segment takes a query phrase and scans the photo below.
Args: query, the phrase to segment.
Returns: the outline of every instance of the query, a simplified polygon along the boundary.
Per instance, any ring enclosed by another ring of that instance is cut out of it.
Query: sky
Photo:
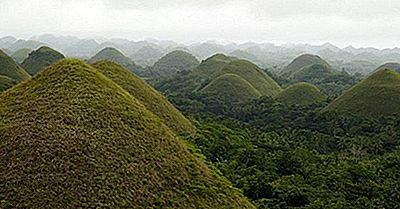
[[[266,42],[279,44],[288,43],[300,43],[321,44],[329,42],[342,47],[349,45],[360,47],[370,46],[380,48],[387,48],[400,47],[400,0],[394,0],[224,0],[55,0],[0,0],[0,36],[12,35],[21,38],[28,38],[35,35],[45,34],[72,35],[84,38],[104,37],[109,38],[124,38],[132,40],[154,39],[171,40],[183,43],[189,43],[215,40],[223,43],[232,42]]]

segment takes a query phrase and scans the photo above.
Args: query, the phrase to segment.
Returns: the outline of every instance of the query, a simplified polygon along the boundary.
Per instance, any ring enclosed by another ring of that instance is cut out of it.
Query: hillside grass
[[[34,75],[48,66],[60,60],[65,58],[65,56],[59,52],[49,47],[44,46],[30,53],[28,57],[23,61],[21,65],[30,75]]]
[[[22,83],[0,95],[0,189],[0,201],[2,207],[23,208],[255,208],[240,193],[231,187],[229,183],[208,168],[204,162],[193,155],[179,138],[138,100],[121,87],[92,67],[78,60],[63,60],[44,70],[30,80]]]
[[[255,99],[261,96],[261,93],[250,84],[249,82],[238,75],[229,73],[222,75],[215,79],[209,84],[200,91],[204,92],[209,93],[215,96],[221,100],[228,103],[244,103],[250,101],[251,99]]]
[[[328,105],[323,111],[336,111],[345,114],[353,114],[364,117],[377,118],[383,116],[400,115],[400,74],[394,71],[386,69],[384,69],[375,73],[366,79],[362,81],[347,91]]]
[[[184,51],[177,50],[169,53],[161,58],[153,65],[152,69],[157,75],[158,76],[172,76],[178,72],[184,71],[188,71],[193,69],[199,65],[199,62],[196,57],[189,53]]]
[[[20,64],[21,63],[26,59],[33,50],[28,48],[22,48],[24,49],[20,49],[11,54],[11,56],[15,61],[15,62]]]
[[[8,78],[10,77],[0,75],[0,92],[2,92],[8,89],[17,84],[17,81],[13,80],[15,79]]]
[[[0,49],[0,75],[8,77],[15,80],[19,82],[30,78],[30,75],[23,69],[10,57],[2,51]]]
[[[92,66],[98,70],[113,81],[119,85],[124,89],[143,103],[146,107],[149,110],[155,114],[166,124],[173,130],[177,133],[187,132],[189,133],[194,131],[194,128],[189,120],[184,117],[167,99],[138,77],[128,70],[122,66],[113,62],[109,61],[100,61],[92,64]]]
[[[292,104],[305,105],[322,102],[326,99],[326,96],[315,86],[309,83],[301,82],[299,83],[293,84],[286,88],[275,97],[277,100],[287,104]]]
[[[293,76],[293,74],[294,74],[300,71],[300,70],[312,65],[317,64],[329,67],[330,69],[330,65],[324,60],[320,57],[316,55],[308,54],[304,54],[295,58],[289,65],[284,68],[281,72],[284,76]]]

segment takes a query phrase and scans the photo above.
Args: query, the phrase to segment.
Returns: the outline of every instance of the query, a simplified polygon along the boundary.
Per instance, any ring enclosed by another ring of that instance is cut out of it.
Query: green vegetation
[[[234,104],[247,102],[253,99],[257,98],[261,96],[260,92],[256,89],[247,81],[238,75],[234,74],[227,73],[227,74],[222,75],[215,79],[209,84],[200,91],[202,91],[214,96],[225,102]]]
[[[18,83],[14,80],[6,76],[0,75],[0,92],[2,92],[8,89],[17,84]]]
[[[15,62],[14,60],[2,51],[0,49],[0,75],[11,78],[12,79],[18,82],[25,80],[30,78],[30,75],[16,63]]]
[[[143,70],[140,66],[136,65],[131,59],[127,57],[115,48],[107,47],[102,50],[92,57],[89,61],[89,63],[93,63],[97,61],[106,60],[112,61],[117,63],[125,67],[131,71],[137,74],[141,74]]]
[[[102,73],[124,89],[133,96],[142,102],[148,110],[152,112],[156,115],[167,125],[173,130],[178,133],[185,132],[193,132],[194,128],[190,122],[163,96],[146,83],[139,78],[131,72],[120,65],[117,64],[110,61],[100,61],[93,64],[93,66]]]
[[[313,65],[319,65],[324,66],[328,68],[330,68],[330,65],[324,60],[318,56],[316,55],[309,54],[305,54],[295,58],[290,64],[283,69],[281,73],[286,76],[291,76],[296,73],[307,67],[309,67]]]
[[[34,75],[48,66],[60,60],[66,58],[62,54],[56,51],[55,50],[45,46],[44,46],[30,53],[28,57],[23,61],[21,65],[30,75]]]
[[[24,48],[22,49],[20,49],[11,54],[11,56],[15,61],[16,62],[20,64],[21,63],[26,59],[33,50],[32,49]]]
[[[0,203],[2,208],[16,207],[27,208],[165,208],[254,208],[240,193],[229,185],[228,181],[218,175],[216,171],[210,170],[202,160],[196,157],[196,149],[190,148],[180,139],[137,99],[111,80],[92,67],[78,60],[63,60],[47,68],[30,80],[22,83],[0,95],[0,146],[1,150],[0,161]]]
[[[366,79],[360,82],[335,100],[324,109],[326,111],[335,111],[346,114],[353,114],[365,117],[373,117],[375,118],[384,116],[397,115],[400,113],[400,74],[394,71],[386,69],[384,69],[375,73]]]
[[[193,69],[199,65],[199,61],[194,56],[189,53],[184,51],[177,50],[172,52],[171,52],[164,56],[159,60],[155,63],[152,69],[156,75],[157,76],[165,77],[170,76],[172,76],[178,72],[184,71],[188,71]]]
[[[302,83],[297,83],[290,86],[285,89],[280,93],[276,96],[276,99],[285,103],[290,104],[307,105],[324,101],[327,97],[322,93],[320,91],[317,87],[309,83],[301,82]]]

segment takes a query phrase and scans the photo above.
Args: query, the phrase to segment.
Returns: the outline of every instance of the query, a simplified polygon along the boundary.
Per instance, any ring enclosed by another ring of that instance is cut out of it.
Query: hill
[[[163,53],[161,49],[155,48],[151,46],[145,46],[141,48],[131,56],[132,59],[139,64],[143,66],[151,66],[160,59],[163,55]]]
[[[120,86],[133,96],[142,102],[146,107],[149,110],[159,117],[159,118],[173,130],[178,133],[183,132],[193,132],[194,128],[190,122],[163,96],[142,80],[131,72],[120,65],[110,61],[100,61],[93,64],[93,66],[102,73]]]
[[[22,49],[20,49],[11,54],[11,57],[18,63],[22,63],[29,55],[33,50],[32,49],[24,48]]]
[[[329,67],[331,66],[324,60],[320,57],[316,55],[308,54],[304,54],[297,57],[288,65],[283,69],[281,73],[286,76],[291,76],[296,73],[305,68],[316,64],[319,65]]]
[[[18,83],[14,80],[6,76],[0,75],[0,92],[2,92],[8,89],[17,84]]]
[[[34,75],[48,66],[60,60],[65,58],[66,57],[62,54],[56,51],[55,50],[45,46],[44,46],[30,53],[28,57],[23,61],[21,65],[30,75]]]
[[[302,83],[297,83],[290,86],[285,89],[276,96],[276,99],[282,102],[289,104],[293,104],[306,105],[321,102],[325,100],[326,96],[315,86],[309,83],[301,82]]]
[[[139,74],[144,70],[133,61],[129,58],[124,55],[123,53],[116,49],[111,47],[106,47],[100,51],[89,60],[89,63],[93,63],[97,61],[106,60],[112,61],[117,63],[125,67],[131,71],[136,73]]]
[[[400,63],[390,62],[392,63],[386,63],[380,66],[375,70],[374,69],[374,73],[383,69],[389,69],[397,72],[400,73]]]
[[[195,57],[189,53],[184,51],[177,50],[172,52],[171,52],[164,56],[155,63],[152,68],[156,75],[165,77],[166,76],[171,76],[177,73],[178,72],[184,71],[188,71],[193,69],[199,65],[199,62],[196,57]]]
[[[298,82],[312,82],[314,83],[322,79],[326,78],[335,74],[335,70],[334,72],[328,65],[316,64],[311,64],[313,65],[306,66],[300,69],[292,74],[292,79]]]
[[[226,102],[231,103],[243,103],[261,96],[261,93],[251,85],[248,81],[237,75],[228,73],[223,75],[222,75],[215,79],[209,84],[200,91],[206,92],[215,96]]]
[[[138,100],[95,69],[79,60],[63,60],[42,71],[32,79],[19,85],[0,95],[0,163],[0,182],[7,182],[0,187],[0,200],[3,207],[56,208],[254,208],[243,196],[230,186],[228,182],[207,167],[205,163],[189,151],[188,146],[180,139]]]
[[[0,51],[0,75],[11,78],[12,79],[18,82],[25,80],[30,78],[30,75],[23,69],[10,57],[1,50]]]
[[[386,69],[384,69],[375,73],[359,83],[329,104],[323,111],[336,111],[345,114],[353,114],[365,117],[371,117],[375,118],[383,116],[398,115],[400,112],[400,74],[394,71]]]

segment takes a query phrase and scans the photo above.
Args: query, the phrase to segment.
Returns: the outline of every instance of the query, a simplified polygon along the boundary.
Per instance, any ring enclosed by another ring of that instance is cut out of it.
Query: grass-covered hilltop
[[[9,88],[22,81],[26,80],[30,78],[30,75],[15,62],[14,60],[1,50],[0,51],[0,92],[1,92]]]
[[[194,128],[190,122],[163,96],[142,80],[134,74],[122,66],[113,62],[109,61],[98,61],[92,65],[103,74],[120,86],[125,90],[144,104],[148,110],[152,112],[160,118],[165,124],[178,133],[183,132],[193,132]]]
[[[164,56],[160,59],[153,65],[152,69],[156,76],[171,76],[177,73],[178,72],[184,71],[188,71],[193,69],[199,65],[199,62],[196,57],[189,53],[184,51],[178,50],[176,50],[171,52]]]
[[[123,53],[116,49],[111,47],[106,47],[100,51],[89,60],[89,63],[93,63],[97,61],[106,60],[115,62],[123,66],[131,71],[135,73],[142,73],[143,69],[128,57],[123,54]]]
[[[47,68],[28,81],[20,84],[0,95],[0,146],[1,150],[0,161],[0,202],[2,208],[188,208],[255,208],[252,204],[223,178],[207,167],[203,160],[195,156],[194,151],[175,134],[157,115],[152,113],[140,99],[129,93],[129,89],[120,86],[94,68],[78,60],[63,60]],[[109,74],[109,78],[117,78]]]
[[[382,69],[370,76],[353,87],[335,100],[325,108],[325,111],[335,111],[346,114],[353,114],[365,117],[372,117],[377,118],[383,116],[400,115],[400,74],[394,71],[387,69]]]
[[[12,53],[11,56],[15,61],[15,62],[20,63],[22,63],[29,55],[33,50],[28,48],[22,48],[24,49],[20,49]]]
[[[317,103],[324,101],[326,97],[316,86],[309,83],[301,82],[302,83],[297,83],[289,86],[286,88],[276,96],[276,99],[285,103],[290,104],[306,105],[310,104]]]
[[[392,62],[388,62],[390,63],[386,63],[377,68],[373,73],[374,73],[381,70],[386,69],[392,70],[397,72],[400,73],[400,63]]]
[[[156,85],[161,91],[167,92],[177,92],[187,94],[195,93],[210,94],[216,96],[225,102],[238,102],[240,103],[261,96],[274,96],[281,91],[281,87],[261,69],[257,65],[245,60],[240,60],[232,57],[228,57],[222,54],[217,54],[201,62],[199,66],[188,73],[180,75],[173,79]]]
[[[34,75],[48,66],[64,58],[65,58],[65,56],[59,52],[49,47],[45,46],[44,46],[30,53],[28,57],[23,61],[21,65],[30,75]]]
[[[316,55],[308,54],[304,54],[297,57],[288,65],[283,69],[281,73],[284,75],[289,76],[293,76],[300,71],[315,65],[323,66],[325,68],[330,68],[330,65],[324,60],[320,57]]]

